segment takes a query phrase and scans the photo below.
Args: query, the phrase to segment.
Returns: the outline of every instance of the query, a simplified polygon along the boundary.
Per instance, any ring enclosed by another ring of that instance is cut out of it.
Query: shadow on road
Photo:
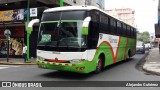
[[[106,72],[106,71],[116,67],[117,66],[121,65],[122,64],[127,63],[135,59],[133,58],[129,58],[131,59],[127,59],[116,63],[105,67],[102,71],[102,72]]]
[[[94,74],[93,73],[85,74],[81,74],[72,72],[58,71],[53,71],[55,72],[46,73],[41,75],[42,77],[55,78],[67,79],[74,80],[82,80],[93,76]]]
[[[124,60],[119,62],[115,64],[110,65],[104,68],[101,72],[97,74],[93,72],[92,72],[88,74],[83,74],[70,72],[60,71],[56,71],[48,73],[46,73],[39,76],[43,77],[52,78],[52,79],[55,78],[63,79],[76,80],[86,80],[91,77],[95,76],[99,74],[102,74],[115,67],[122,64],[127,63],[128,63],[128,62],[133,60],[133,58],[128,59],[130,60]]]

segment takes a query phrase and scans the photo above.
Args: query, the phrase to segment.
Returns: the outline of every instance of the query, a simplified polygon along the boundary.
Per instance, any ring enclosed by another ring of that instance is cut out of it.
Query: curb
[[[141,69],[146,72],[154,75],[160,75],[160,72],[155,72],[157,71],[150,70],[144,67],[144,66],[146,62],[146,58],[145,56],[144,60],[141,60],[145,62],[141,63],[142,65]],[[148,52],[148,54],[149,54],[149,53]]]
[[[0,65],[36,65],[36,63],[9,63],[5,62],[7,63],[0,62]]]
[[[150,51],[146,52],[146,53],[139,61],[136,65],[135,68],[139,70],[140,71],[144,71],[143,68],[144,65],[146,61],[145,59],[148,55]]]
[[[143,66],[142,69],[146,72],[156,75],[160,75],[160,72],[158,72],[144,68]]]

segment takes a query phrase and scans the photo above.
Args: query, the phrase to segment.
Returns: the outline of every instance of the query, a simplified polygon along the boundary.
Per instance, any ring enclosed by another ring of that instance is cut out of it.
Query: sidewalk
[[[9,58],[9,62],[7,62],[7,58],[0,58],[0,65],[4,65],[2,64],[7,65],[36,65],[36,59],[35,58],[31,58],[30,61],[32,62],[28,63],[24,62],[24,59],[22,58]]]
[[[160,59],[159,48],[155,48],[151,49],[151,50],[146,58],[146,61],[143,66],[143,70],[144,70],[151,73],[155,74],[160,75]]]

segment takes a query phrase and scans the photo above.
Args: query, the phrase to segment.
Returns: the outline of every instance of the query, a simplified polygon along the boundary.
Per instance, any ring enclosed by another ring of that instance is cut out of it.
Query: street
[[[32,90],[152,90],[160,90],[160,41],[160,0],[0,0],[0,90],[19,90],[23,89],[27,90],[31,89]],[[129,58],[130,56],[134,56],[129,59],[121,61],[123,59]],[[103,69],[102,67],[106,65],[110,65]],[[135,50],[140,52],[135,54]],[[50,70],[54,68],[58,70]],[[73,72],[81,72],[82,74]],[[66,72],[71,70],[72,72]],[[65,70],[67,71],[60,71]]]
[[[146,72],[141,71],[136,69],[136,65],[143,56],[145,54],[137,54],[130,60],[121,62],[115,65],[110,66],[105,68],[102,72],[98,74],[92,73],[86,75],[84,74],[80,74],[68,72],[55,71],[55,70],[40,69],[35,65],[25,65],[21,66],[11,65],[0,65],[0,80],[16,81],[37,81],[72,81],[76,80],[85,81],[158,81],[160,80],[159,76],[153,75],[147,75]]]
[[[105,68],[102,72],[98,74],[92,73],[86,75],[82,74],[73,73],[69,72],[64,72],[52,70],[40,69],[35,65],[25,65],[21,66],[9,65],[0,65],[0,80],[3,81],[78,81],[76,80],[81,81],[160,81],[160,80],[159,76],[148,74],[145,72],[137,69],[136,66],[137,64],[140,60],[145,54],[136,54],[131,60],[125,61],[119,63]],[[147,88],[148,89],[156,89],[158,90],[158,88]],[[108,88],[115,90],[114,89],[109,87],[105,87]],[[63,86],[61,89],[65,89]],[[125,89],[127,90],[127,88],[123,88],[123,90]],[[97,88],[93,88],[91,89],[95,89]],[[144,90],[146,90],[146,88],[145,87]],[[71,87],[70,90],[72,89]],[[135,89],[134,87],[133,89]],[[104,87],[103,88],[104,90]]]

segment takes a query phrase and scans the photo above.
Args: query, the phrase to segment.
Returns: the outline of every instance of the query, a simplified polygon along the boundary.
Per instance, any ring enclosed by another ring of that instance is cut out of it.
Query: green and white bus
[[[41,19],[39,31],[37,50],[37,58],[36,62],[39,68],[66,71],[81,73],[99,72],[105,67],[109,65],[113,64],[126,59],[135,55],[136,49],[136,28],[133,27],[107,14],[103,11],[95,7],[91,6],[68,6],[66,7],[60,7],[48,9],[44,11]]]

